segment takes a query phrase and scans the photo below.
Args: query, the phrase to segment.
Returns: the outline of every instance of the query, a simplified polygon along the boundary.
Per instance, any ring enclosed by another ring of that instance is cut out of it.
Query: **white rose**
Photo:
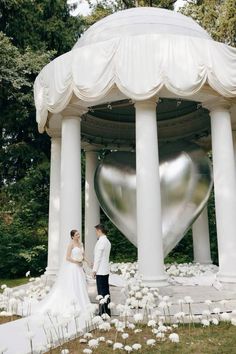
[[[179,343],[179,335],[176,333],[171,333],[169,336],[169,340],[170,338],[171,342],[175,343]]]
[[[141,349],[142,346],[140,345],[142,344],[136,343],[132,345],[133,350],[137,350]]]

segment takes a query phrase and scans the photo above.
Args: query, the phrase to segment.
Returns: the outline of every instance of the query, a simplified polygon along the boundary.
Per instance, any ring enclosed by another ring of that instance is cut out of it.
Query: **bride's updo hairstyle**
[[[71,230],[70,235],[72,240],[73,238],[77,231],[78,233],[78,230],[77,230]]]

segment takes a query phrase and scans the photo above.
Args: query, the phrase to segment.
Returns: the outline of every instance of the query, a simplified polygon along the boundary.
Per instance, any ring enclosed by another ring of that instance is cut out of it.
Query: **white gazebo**
[[[162,241],[160,182],[158,164],[159,159],[158,150],[162,143],[182,139],[202,145],[212,144],[217,231],[219,254],[219,268],[218,279],[223,282],[236,283],[236,180],[235,157],[232,127],[236,129],[236,49],[215,41],[192,19],[175,12],[156,8],[136,8],[118,12],[101,20],[89,28],[77,42],[71,51],[57,58],[43,68],[35,81],[34,90],[39,131],[48,133],[51,138],[51,168],[49,222],[48,263],[46,274],[52,275],[56,273],[69,238],[69,231],[75,228],[82,230],[81,204],[81,149],[86,150],[85,227],[85,243],[87,256],[91,258],[95,242],[94,227],[99,221],[99,208],[94,189],[93,180],[97,162],[97,149],[133,150],[136,145],[137,213],[138,263],[145,283],[149,286],[167,285],[167,277],[164,272]],[[193,227],[195,261],[210,262],[207,210],[206,208]],[[153,229],[158,237],[153,236]]]

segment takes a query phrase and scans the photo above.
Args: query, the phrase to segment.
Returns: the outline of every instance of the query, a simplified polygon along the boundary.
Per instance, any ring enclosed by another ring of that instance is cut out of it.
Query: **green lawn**
[[[139,343],[142,344],[142,349],[133,353],[142,354],[220,354],[231,354],[236,353],[236,327],[232,325],[223,323],[217,326],[211,325],[210,327],[204,328],[200,325],[191,326],[191,328],[187,325],[181,326],[173,331],[179,334],[180,339],[180,343],[171,343],[167,336],[170,334],[166,334],[166,340],[163,342],[159,342],[153,347],[148,346],[146,343],[147,339],[151,338],[156,339],[154,335],[151,333],[151,329],[146,326],[143,326],[143,330],[140,334],[135,334],[129,330],[125,331],[130,335],[125,344],[131,345],[135,343]],[[66,343],[60,348],[54,349],[46,354],[60,354],[63,347],[70,349],[70,354],[83,354],[83,349],[88,348],[88,345],[79,343],[79,340]],[[112,345],[110,348],[105,342],[99,344],[99,346],[96,350],[92,351],[97,354],[104,354],[119,353],[121,354],[128,353],[123,350],[119,350],[113,351]],[[106,340],[109,339],[114,341],[116,336],[115,330],[113,328],[110,332],[106,333],[100,331],[92,332],[94,337],[104,336]],[[120,334],[118,334],[116,341],[124,343],[124,339],[122,339]]]
[[[23,284],[28,283],[28,278],[24,277],[25,278],[9,279],[1,279],[0,277],[0,288],[1,286],[1,285],[5,284],[9,287],[13,287],[18,286]],[[2,292],[1,288],[0,291]]]
[[[147,339],[156,339],[150,328],[146,326],[139,326],[143,329],[141,333],[135,334],[131,330],[127,329],[125,332],[129,333],[129,337],[126,341],[121,338],[121,334],[117,334],[113,327],[109,332],[97,331],[92,331],[93,337],[95,339],[101,336],[104,336],[106,340],[110,340],[120,342],[127,345],[138,343],[142,344],[142,349],[138,351],[133,351],[139,354],[232,354],[236,353],[236,326],[221,322],[218,326],[211,325],[210,327],[204,328],[198,324],[193,327],[193,325],[181,325],[172,331],[179,334],[180,339],[180,343],[171,343],[168,337],[170,332],[165,334],[166,340],[163,342],[157,342],[155,346],[151,347],[146,344]],[[80,336],[78,340],[74,340],[46,353],[49,354],[60,354],[63,349],[69,349],[69,354],[82,354],[84,349],[89,347],[88,345],[79,343]],[[105,342],[100,343],[98,348],[93,351],[94,354],[109,354],[113,353],[128,354],[123,350],[113,351],[112,346],[108,346]],[[19,316],[13,316],[11,317],[0,317],[0,324],[20,318]]]
[[[11,316],[4,317],[6,316],[0,316],[0,325],[6,323],[16,320],[21,318],[21,316],[15,315]]]

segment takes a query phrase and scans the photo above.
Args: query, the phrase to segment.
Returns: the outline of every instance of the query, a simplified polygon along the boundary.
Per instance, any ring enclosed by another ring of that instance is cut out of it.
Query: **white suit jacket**
[[[93,271],[98,275],[105,275],[109,274],[109,259],[111,247],[111,244],[106,235],[101,235],[98,240],[95,246],[94,253],[94,260]]]

